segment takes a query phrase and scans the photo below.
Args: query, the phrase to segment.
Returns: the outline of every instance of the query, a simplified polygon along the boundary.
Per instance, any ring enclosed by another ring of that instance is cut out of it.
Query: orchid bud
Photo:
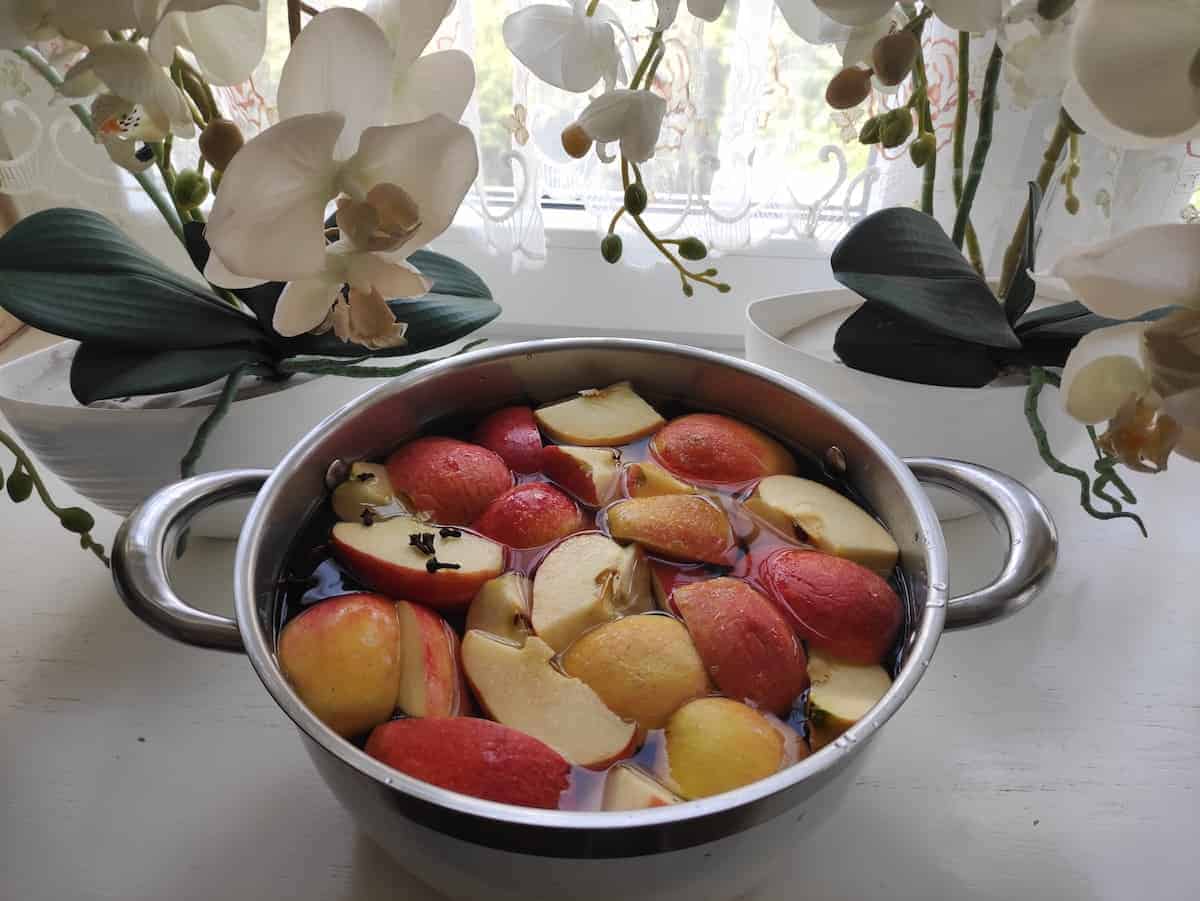
[[[884,85],[893,86],[900,84],[909,74],[920,48],[920,42],[916,35],[907,30],[901,30],[884,36],[877,41],[873,48],[872,57],[875,74]]]
[[[584,158],[591,149],[593,140],[578,122],[575,122],[565,128],[561,135],[561,140],[564,151],[570,156],[576,159]]]
[[[94,519],[91,514],[79,507],[63,509],[59,515],[60,522],[65,529],[76,534],[83,534],[89,532],[95,525]]]
[[[208,198],[209,188],[206,180],[197,170],[187,169],[180,172],[176,177],[173,189],[173,196],[178,206],[184,210],[190,210],[200,206]]]
[[[932,134],[924,133],[911,143],[909,147],[910,158],[916,168],[923,168],[937,152],[936,140]]]
[[[913,121],[909,110],[905,107],[891,111],[884,116],[880,126],[880,143],[886,148],[892,149],[901,145],[908,139],[913,130]]]
[[[21,470],[17,470],[10,475],[7,482],[7,491],[11,500],[16,503],[22,502],[29,498],[34,486],[33,480],[29,474]]]
[[[244,144],[244,139],[237,125],[228,119],[215,118],[206,125],[199,138],[199,148],[202,156],[216,170],[223,171]]]
[[[648,196],[645,187],[640,183],[635,182],[631,184],[625,189],[624,196],[624,205],[627,211],[634,215],[640,215],[646,208],[648,201]]]
[[[221,170],[215,170],[211,173],[210,180],[210,187],[213,194],[216,195],[223,174]]]
[[[852,108],[864,101],[869,96],[871,89],[871,71],[854,66],[843,69],[834,76],[828,84],[825,96],[828,106],[839,110]]]
[[[866,120],[859,133],[858,138],[859,142],[865,145],[873,145],[879,143],[880,137],[880,117],[872,117]]]
[[[602,256],[608,263],[613,264],[617,263],[620,259],[622,254],[623,244],[622,239],[617,234],[608,234],[602,239],[601,246],[601,252]]]
[[[1046,20],[1051,21],[1058,19],[1071,9],[1075,5],[1075,0],[1038,0],[1037,5],[1037,12],[1039,16]]]
[[[1077,195],[1071,194],[1066,197],[1064,204],[1067,213],[1073,216],[1077,214],[1082,206]]]
[[[707,255],[707,248],[704,243],[697,238],[693,237],[688,237],[680,241],[678,248],[680,257],[692,261],[696,261],[704,259]]]

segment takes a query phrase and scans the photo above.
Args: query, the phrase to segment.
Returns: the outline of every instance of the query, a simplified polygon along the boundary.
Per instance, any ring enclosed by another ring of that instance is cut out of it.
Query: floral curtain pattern
[[[832,111],[824,103],[824,86],[843,63],[836,47],[808,45],[788,28],[772,0],[734,0],[716,23],[706,23],[681,10],[653,85],[668,107],[653,166],[644,169],[651,195],[650,218],[662,237],[696,235],[717,252],[736,252],[779,238],[820,248],[837,239],[852,222],[879,206],[913,204],[920,193],[920,175],[902,149],[865,148],[856,138],[865,116],[905,103],[905,92],[875,93],[862,110]],[[559,226],[603,232],[621,202],[617,169],[591,155],[581,162],[566,157],[558,136],[591,98],[558,90],[534,78],[504,47],[500,23],[532,0],[459,0],[429,49],[461,48],[474,57],[478,86],[463,121],[477,134],[482,172],[458,217],[490,250],[511,258],[513,270],[539,267],[551,252]],[[70,114],[11,54],[0,53],[0,131],[9,148],[0,147],[0,191],[97,208],[137,233],[134,212],[146,204],[136,185],[93,146]],[[1080,212],[1067,214],[1057,177],[1046,196],[1042,219],[1048,252],[1140,224],[1198,217],[1190,201],[1200,179],[1200,149],[1113,151],[1086,137],[1081,141]],[[1013,64],[1006,67],[987,179],[973,214],[989,270],[995,268],[1025,196],[1024,185],[1037,169],[1057,113],[1055,102],[1033,98],[1026,79],[1032,64],[1018,38],[1008,48]],[[248,136],[275,122],[274,91],[288,39],[280,2],[274,2],[270,16],[267,55],[248,83],[217,90],[220,104]],[[924,34],[934,127],[940,147],[952,141],[958,86],[958,34],[938,24]],[[627,72],[650,38],[647,5],[629,0],[609,2],[628,30],[618,36]],[[975,137],[977,96],[992,39],[976,38],[970,47],[968,147]],[[648,243],[623,224],[624,264],[642,267],[658,262]],[[944,164],[938,174],[935,211],[946,226],[952,207],[951,174]],[[41,48],[61,72],[79,55],[72,46],[57,40]],[[178,142],[183,164],[195,158],[195,142]],[[328,1],[315,7],[366,4]]]

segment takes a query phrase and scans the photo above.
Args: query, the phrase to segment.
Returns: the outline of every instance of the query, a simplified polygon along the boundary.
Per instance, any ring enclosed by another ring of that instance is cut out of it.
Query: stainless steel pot
[[[246,653],[268,692],[298,726],[319,772],[364,828],[418,876],[455,898],[728,898],[751,887],[750,873],[768,873],[766,858],[785,853],[835,800],[870,739],[911,695],[929,663],[943,630],[984,623],[1022,609],[1053,571],[1057,541],[1052,519],[1038,499],[1022,485],[998,472],[952,460],[899,459],[854,417],[814,391],[767,369],[703,350],[642,340],[570,339],[528,342],[461,355],[397,379],[346,405],[309,432],[274,471],[238,470],[200,476],[163,489],[128,517],[112,549],[114,580],[129,609],[157,630],[188,644]],[[827,748],[774,776],[735,791],[678,806],[623,813],[543,811],[498,804],[439,789],[389,769],[325,727],[305,707],[282,676],[274,651],[279,577],[299,525],[323,502],[330,463],[381,454],[448,414],[478,414],[521,399],[538,402],[628,378],[651,396],[672,397],[758,425],[840,469],[887,526],[901,547],[901,561],[916,605],[905,663],[888,694],[861,721]],[[214,503],[257,492],[235,555],[235,620],[199,611],[173,594],[165,563],[190,518]],[[1010,541],[1006,564],[991,586],[948,601],[946,549],[941,529],[919,480],[968,495],[1005,525]]]

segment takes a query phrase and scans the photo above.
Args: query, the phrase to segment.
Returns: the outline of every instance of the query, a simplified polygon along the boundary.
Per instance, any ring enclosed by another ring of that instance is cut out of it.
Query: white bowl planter
[[[118,409],[80,406],[68,389],[69,366],[77,343],[66,341],[0,366],[0,411],[36,459],[82,495],[108,511],[127,516],[147,495],[179,478],[179,462],[210,409],[208,405],[147,409]],[[327,415],[383,380],[370,379],[296,376],[272,391],[237,400],[210,438],[197,466],[197,473],[240,467],[273,468],[293,445]],[[250,502],[241,500],[207,512],[197,519],[192,531],[212,537],[236,537]]]
[[[746,359],[766,366],[809,385],[839,403],[861,419],[901,456],[936,455],[986,465],[1026,482],[1045,469],[1024,417],[1025,385],[995,384],[976,389],[921,385],[858,371],[839,362],[832,348],[837,328],[863,300],[848,288],[793,293],[764,299],[748,305],[745,341]],[[1044,393],[1039,410],[1053,449],[1064,460],[1088,440],[1083,427],[1063,413],[1053,390]],[[945,520],[966,515],[975,510],[957,497],[934,489],[929,492],[939,515]]]

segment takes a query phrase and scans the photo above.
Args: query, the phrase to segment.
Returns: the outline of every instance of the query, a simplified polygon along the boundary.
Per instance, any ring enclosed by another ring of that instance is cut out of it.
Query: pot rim
[[[947,598],[947,553],[937,516],[914,475],[888,447],[858,419],[802,383],[761,366],[707,350],[665,342],[623,338],[540,339],[504,345],[447,358],[372,389],[323,420],[292,448],[272,473],[252,504],[238,543],[235,562],[235,613],[245,650],[261,681],[279,706],[314,744],[376,783],[455,814],[492,821],[498,824],[574,832],[619,830],[681,823],[730,814],[800,783],[835,771],[905,703],[926,670],[945,625]],[[387,767],[321,723],[298,698],[281,673],[272,648],[259,628],[255,594],[259,550],[270,512],[289,474],[319,441],[322,433],[357,415],[360,409],[385,395],[396,394],[425,379],[521,355],[563,351],[617,349],[680,356],[741,371],[796,394],[824,414],[841,422],[876,453],[889,474],[900,486],[919,524],[928,580],[921,621],[903,667],[886,695],[854,726],[828,746],[772,776],[730,792],[669,807],[623,812],[543,810],[489,801],[443,789]]]

